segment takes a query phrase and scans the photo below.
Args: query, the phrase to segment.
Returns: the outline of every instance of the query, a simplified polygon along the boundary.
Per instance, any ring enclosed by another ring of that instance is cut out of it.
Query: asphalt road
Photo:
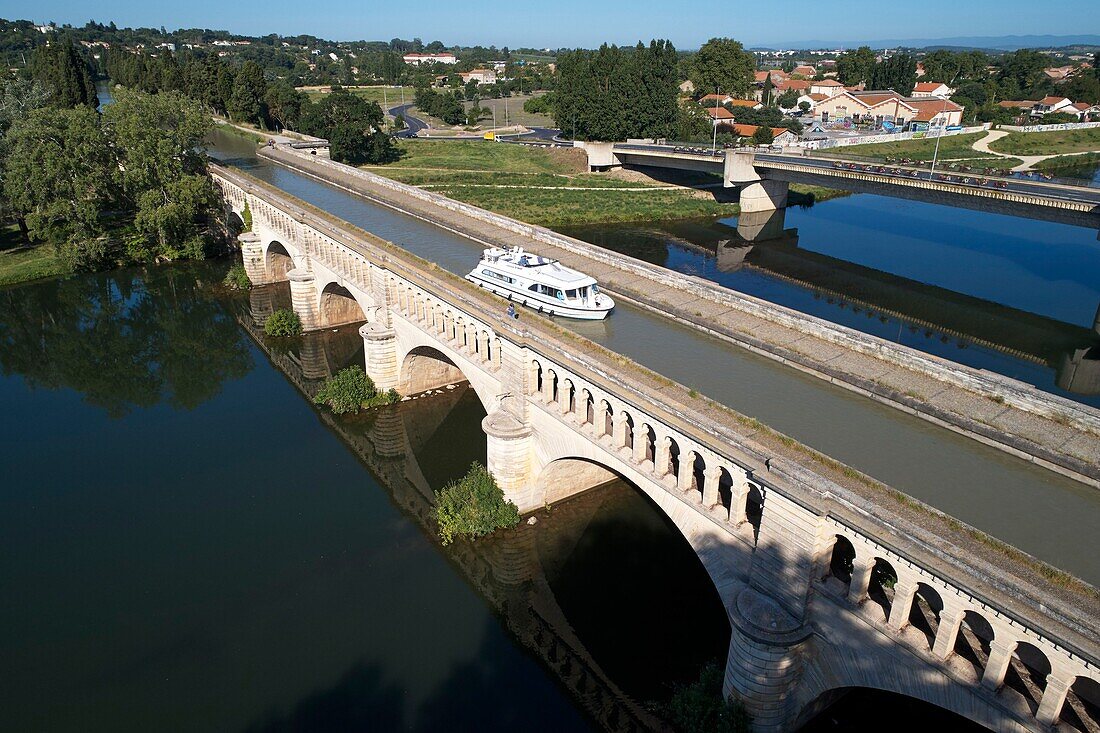
[[[393,116],[402,115],[406,123],[406,128],[396,133],[395,137],[401,138],[406,137],[413,137],[421,130],[428,128],[428,124],[423,120],[410,114],[409,111],[413,104],[410,103],[390,108],[389,113]]]

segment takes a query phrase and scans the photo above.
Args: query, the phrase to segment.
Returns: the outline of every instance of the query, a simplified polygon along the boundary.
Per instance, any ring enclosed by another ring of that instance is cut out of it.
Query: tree
[[[869,86],[873,89],[892,89],[906,97],[912,92],[916,82],[916,60],[912,57],[905,54],[898,54],[874,65],[869,80]]]
[[[205,156],[200,151],[202,141],[212,127],[210,118],[197,103],[173,92],[150,95],[120,88],[114,104],[105,109],[104,118],[109,138],[120,159],[124,194],[134,208],[136,229],[146,238],[147,255],[171,259],[182,257],[201,259],[206,255],[208,246],[214,240],[221,208],[220,199],[207,173]]]
[[[677,685],[669,702],[661,706],[659,711],[675,730],[681,733],[747,733],[751,728],[751,720],[743,704],[726,699],[723,694],[723,668],[714,662],[705,664],[697,681],[686,685]]]
[[[799,94],[795,89],[789,89],[779,96],[777,100],[778,106],[788,110],[794,108],[798,104]]]
[[[384,131],[384,115],[379,105],[340,89],[329,94],[319,103],[304,102],[300,118],[301,132],[328,139],[330,144],[330,155],[334,160],[354,165],[369,163],[383,163],[394,159],[398,153],[391,139]]]
[[[807,101],[803,101],[798,103],[798,107],[803,113],[807,113],[812,109],[812,105]]]
[[[575,50],[558,56],[558,81],[554,96],[553,113],[557,125],[579,139],[598,140],[621,140],[633,137],[665,137],[676,129],[679,114],[676,51],[670,42],[655,39],[647,46],[640,43],[631,50],[605,44],[595,51]]]
[[[61,108],[66,108],[83,105],[96,109],[99,103],[88,64],[73,45],[71,38],[66,37],[63,41],[36,49],[31,59],[30,68],[31,77],[49,90],[52,105]]]
[[[1002,57],[998,77],[998,81],[1010,88],[1026,91],[1036,87],[1043,77],[1043,70],[1048,65],[1049,56],[1029,49],[1021,49]]]
[[[242,67],[233,81],[232,94],[228,101],[227,108],[231,118],[236,121],[249,122],[262,125],[264,121],[264,102],[267,91],[267,84],[262,68],[256,62],[248,61]]]
[[[774,140],[774,134],[770,128],[765,126],[759,126],[753,133],[752,138],[755,144],[760,145],[770,145]]]
[[[437,519],[442,543],[447,546],[458,536],[474,539],[489,534],[499,528],[508,528],[516,526],[520,520],[519,512],[515,504],[507,500],[492,474],[482,464],[474,463],[460,481],[453,482],[437,493]]]
[[[8,150],[4,173],[4,196],[13,214],[24,221],[29,235],[32,239],[51,243],[64,252],[71,263],[83,266],[86,261],[79,250],[106,231],[100,212],[111,209],[118,196],[118,162],[101,129],[99,115],[86,105],[70,109],[35,109],[14,122],[4,140]],[[87,263],[89,267],[99,264],[97,256]]]
[[[754,82],[755,58],[752,53],[745,51],[740,42],[727,38],[713,38],[704,43],[691,60],[689,79],[693,82],[696,94],[702,95],[718,91],[735,96],[745,96]]]
[[[862,82],[869,82],[876,61],[875,54],[869,46],[862,46],[856,49],[848,51],[838,57],[836,65],[839,81],[846,86],[857,85]]]
[[[303,93],[298,91],[286,80],[279,80],[269,86],[265,98],[265,104],[269,118],[282,129],[297,129],[302,106],[307,98]]]

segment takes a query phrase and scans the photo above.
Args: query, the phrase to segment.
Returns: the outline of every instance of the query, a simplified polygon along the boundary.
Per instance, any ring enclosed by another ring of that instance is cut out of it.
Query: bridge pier
[[[742,213],[753,213],[786,208],[787,204],[789,185],[786,181],[768,180],[762,180],[755,182],[741,185],[739,204]]]
[[[301,267],[297,267],[287,273],[290,284],[292,306],[301,321],[303,331],[317,330],[320,326],[317,305],[318,298],[316,290],[315,277],[313,273]]]
[[[482,427],[487,439],[487,468],[496,480],[506,498],[516,504],[521,514],[540,509],[542,505],[532,478],[531,461],[532,429],[506,410],[498,408],[483,419]]]
[[[376,323],[367,323],[359,329],[360,336],[364,339],[365,371],[380,391],[385,391],[397,387],[400,375],[400,366],[397,359],[397,345],[396,332],[392,329]]]
[[[271,282],[267,272],[263,246],[260,236],[250,231],[239,234],[237,238],[241,249],[243,263],[247,275],[252,285],[262,285]]]

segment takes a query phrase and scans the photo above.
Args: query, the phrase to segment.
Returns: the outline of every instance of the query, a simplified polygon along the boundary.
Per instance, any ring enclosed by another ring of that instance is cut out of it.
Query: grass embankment
[[[1063,175],[1072,174],[1075,170],[1082,169],[1094,171],[1095,167],[1100,166],[1100,152],[1074,155],[1064,155],[1046,159],[1037,163],[1033,167],[1038,170],[1050,171],[1056,175]]]
[[[936,138],[922,138],[902,141],[848,146],[819,151],[821,155],[839,158],[866,159],[886,162],[886,158],[907,158],[918,161],[931,161],[936,154]],[[972,145],[978,140],[986,136],[986,132],[977,132],[943,137],[940,141],[938,159],[942,161],[964,160],[968,163],[998,168],[1010,168],[1022,164],[1019,159],[995,156],[973,149]]]
[[[347,91],[370,102],[375,102],[381,107],[393,107],[402,104],[402,91],[400,87],[377,85],[379,86],[366,86],[342,87]],[[331,86],[312,86],[298,87],[298,90],[304,92],[310,100],[315,102],[331,92]],[[406,102],[412,102],[415,93],[412,88],[405,88],[404,97]]]
[[[1043,132],[1012,133],[990,143],[990,149],[1007,154],[1022,155],[1056,155],[1092,151],[1100,152],[1100,128]]]
[[[557,226],[614,222],[649,221],[735,215],[738,211],[737,204],[717,201],[709,191],[721,192],[720,186],[703,192],[647,178],[632,172],[588,173],[586,153],[574,148],[542,148],[476,141],[463,142],[412,140],[401,143],[404,156],[397,162],[382,166],[366,166],[367,170],[534,224]],[[794,186],[791,190],[821,200],[835,196],[838,192],[814,187]]]
[[[479,106],[491,110],[488,114],[480,119],[479,126],[483,128],[491,128],[494,120],[492,109],[496,111],[496,124],[501,127],[507,125],[521,125],[529,127],[554,127],[554,120],[549,115],[528,113],[523,108],[524,102],[535,95],[516,95],[506,98],[485,98],[480,100]],[[472,108],[474,102],[470,101],[463,104],[467,110]]]
[[[17,226],[13,224],[0,228],[0,287],[60,275],[66,272],[65,265],[58,257],[54,248],[48,245],[32,245],[21,235]]]

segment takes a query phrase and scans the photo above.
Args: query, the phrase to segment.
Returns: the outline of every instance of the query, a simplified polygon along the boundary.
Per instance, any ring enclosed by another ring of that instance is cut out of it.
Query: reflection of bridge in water
[[[647,731],[664,729],[661,721],[619,687],[597,663],[569,623],[552,590],[544,564],[568,556],[607,497],[592,490],[554,507],[553,513],[541,515],[538,524],[522,524],[514,530],[472,542],[459,541],[441,550],[502,618],[512,636],[541,660],[585,711],[605,729],[612,731]],[[347,420],[319,410],[318,416],[356,455],[391,496],[393,502],[417,522],[426,535],[436,540],[435,491],[426,475],[436,472],[418,458],[428,446],[438,442],[439,432],[457,406],[472,397],[468,383]],[[252,289],[248,313],[239,313],[237,319],[271,361],[303,395],[311,400],[325,379],[346,366],[362,363],[362,339],[355,328],[305,334],[292,348],[279,348],[262,335],[263,320],[290,295],[270,285]],[[715,656],[721,656],[728,642],[728,631],[715,647]]]
[[[676,243],[714,257],[720,272],[734,272],[743,268],[761,271],[772,277],[804,287],[838,305],[871,318],[894,318],[904,321],[913,332],[925,328],[925,338],[952,338],[986,347],[1030,362],[1043,364],[1056,371],[1056,385],[1070,392],[1086,395],[1100,394],[1100,338],[1095,330],[1057,320],[800,248],[797,228],[785,228],[785,210],[740,214],[735,228],[721,222],[708,225],[689,221],[665,225]],[[1096,326],[1100,329],[1100,309]]]

